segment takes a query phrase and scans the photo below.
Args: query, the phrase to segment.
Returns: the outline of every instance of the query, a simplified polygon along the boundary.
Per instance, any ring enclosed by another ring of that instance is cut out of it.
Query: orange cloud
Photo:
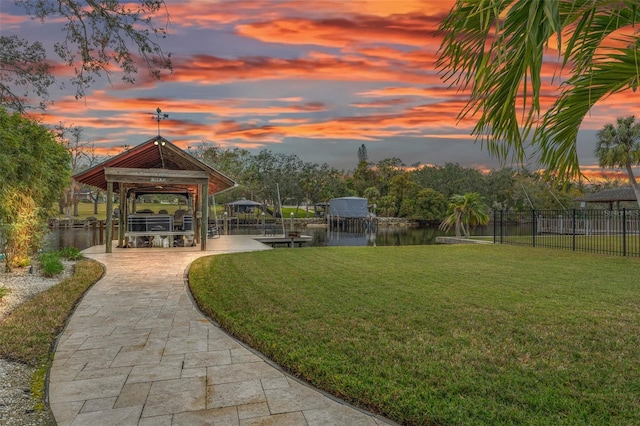
[[[406,83],[427,84],[439,81],[437,77],[426,73],[421,69],[402,69],[390,67],[384,68],[374,66],[371,62],[363,59],[357,60],[346,60],[336,57],[320,59],[311,59],[305,58],[289,59],[266,57],[257,57],[229,59],[206,55],[198,55],[193,57],[176,60],[174,64],[174,73],[166,77],[166,82],[179,83],[193,83],[203,85],[219,84],[245,80],[279,80],[302,79],[340,81],[402,81]]]
[[[306,44],[342,48],[356,44],[365,44],[381,42],[413,46],[422,46],[430,44],[433,40],[438,21],[427,16],[421,15],[398,15],[388,18],[369,16],[361,16],[350,18],[328,18],[315,20],[302,18],[285,18],[276,20],[237,25],[235,30],[240,35],[264,42],[302,45]]]
[[[442,87],[422,87],[409,86],[405,87],[387,87],[357,93],[359,96],[368,97],[399,96],[426,97],[448,97],[455,96],[456,92]]]
[[[621,181],[621,183],[626,184],[628,183],[628,175],[624,171],[613,169],[607,169],[601,168],[597,165],[583,165],[579,168],[585,177],[590,182],[594,183],[617,180]]]
[[[391,106],[395,106],[407,104],[412,101],[410,99],[402,98],[392,98],[394,99],[381,100],[370,102],[355,102],[350,105],[352,106],[362,108],[386,108]]]
[[[243,0],[222,1],[200,0],[192,0],[184,2],[170,2],[166,4],[167,10],[173,24],[181,28],[200,27],[212,29],[224,25],[246,20],[248,17],[257,16],[265,17],[265,4],[259,1]]]
[[[413,108],[394,114],[376,114],[365,116],[336,118],[322,121],[298,123],[271,123],[267,125],[256,125],[249,123],[240,123],[233,121],[227,121],[214,127],[215,140],[243,140],[247,139],[268,143],[288,137],[297,137],[311,139],[341,139],[373,141],[391,137],[425,137],[445,139],[472,139],[469,135],[471,127],[465,127],[465,123],[461,123],[456,127],[453,123],[460,104],[443,103],[436,105],[425,105]],[[436,129],[442,129],[442,134],[433,133],[425,134],[427,130],[432,131]],[[473,124],[468,121],[467,125]]]
[[[454,2],[445,0],[434,1],[414,0],[404,0],[400,1],[372,1],[366,2],[350,1],[348,2],[338,1],[331,2],[332,4],[341,3],[344,9],[353,13],[369,14],[379,16],[388,16],[398,14],[404,14],[420,12],[432,16],[438,16],[449,12]]]

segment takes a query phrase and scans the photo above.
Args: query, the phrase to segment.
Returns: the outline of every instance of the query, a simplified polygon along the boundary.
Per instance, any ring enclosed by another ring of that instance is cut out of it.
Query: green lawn
[[[504,237],[504,243],[514,244],[531,245],[535,242],[535,246],[549,248],[558,248],[581,251],[585,251],[606,254],[619,254],[623,253],[626,244],[626,254],[632,256],[640,256],[640,236],[636,234],[630,234],[623,238],[621,235],[577,235],[575,236],[569,235],[544,234],[535,236],[535,241],[531,236],[514,236]],[[499,236],[497,240],[499,243]]]
[[[317,248],[269,251],[208,257],[197,260],[190,269],[190,286],[201,308],[234,334],[290,370],[323,389],[404,424],[428,425],[435,424],[638,424],[640,417],[640,262],[636,260],[513,246],[460,245],[359,248]]]

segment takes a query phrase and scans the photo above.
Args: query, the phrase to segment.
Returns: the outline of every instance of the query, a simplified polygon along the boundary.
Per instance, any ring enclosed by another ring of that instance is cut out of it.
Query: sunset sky
[[[264,148],[277,152],[297,154],[304,162],[325,163],[345,171],[356,167],[358,146],[366,144],[370,162],[398,156],[407,166],[415,163],[443,165],[450,162],[486,170],[499,167],[499,162],[491,157],[469,136],[474,121],[456,121],[465,100],[464,94],[448,88],[439,78],[434,67],[440,40],[434,32],[454,0],[271,0],[257,1],[167,0],[170,36],[162,42],[165,50],[172,52],[174,71],[156,82],[140,72],[136,86],[122,84],[114,73],[111,84],[104,82],[92,86],[84,100],[76,100],[72,93],[56,92],[45,123],[84,127],[86,139],[93,141],[100,150],[114,154],[124,145],[136,145],[156,135],[157,124],[150,115],[159,107],[170,116],[161,122],[161,135],[185,148],[206,141],[225,147],[242,147],[254,152]],[[629,93],[597,106],[582,126],[579,141],[579,156],[583,170],[600,172],[593,154],[596,131],[619,116],[635,114],[640,103],[637,94]],[[30,20],[11,2],[3,1],[0,13],[2,35],[15,34],[50,44],[62,36],[59,23]],[[557,92],[549,85],[547,101],[551,102]],[[550,64],[545,74],[547,84],[554,72]],[[63,66],[58,72],[70,71]]]

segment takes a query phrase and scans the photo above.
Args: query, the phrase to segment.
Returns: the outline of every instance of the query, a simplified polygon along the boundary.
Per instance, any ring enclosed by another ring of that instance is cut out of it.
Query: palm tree
[[[640,82],[640,8],[637,0],[459,0],[439,27],[444,39],[439,53],[438,66],[444,80],[463,89],[470,89],[470,98],[458,118],[478,116],[473,135],[487,145],[489,152],[505,160],[510,157],[521,163],[527,158],[526,145],[532,143],[540,164],[562,179],[580,175],[576,146],[577,135],[581,122],[594,104],[610,95],[637,88]],[[543,65],[552,49],[557,49],[559,71],[555,72],[552,82],[558,84],[561,93],[547,112],[541,112],[540,100],[543,95]]]
[[[640,207],[640,191],[633,172],[633,166],[640,164],[640,122],[636,122],[634,116],[619,117],[615,126],[609,123],[604,126],[604,128],[597,133],[597,142],[595,153],[599,161],[600,167],[617,168],[625,168],[627,172],[630,183],[634,191],[637,201]]]
[[[482,196],[478,192],[461,195],[457,194],[452,196],[450,200],[448,215],[440,224],[440,229],[447,231],[454,227],[456,236],[460,238],[463,232],[466,239],[470,236],[469,231],[470,226],[483,225],[487,224],[490,218],[487,207]]]

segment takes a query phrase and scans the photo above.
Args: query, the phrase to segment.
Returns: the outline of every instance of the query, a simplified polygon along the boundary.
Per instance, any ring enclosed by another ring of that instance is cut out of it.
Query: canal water
[[[306,227],[295,230],[312,237],[311,241],[304,245],[308,247],[329,246],[392,246],[436,244],[436,237],[450,235],[434,227],[398,227],[378,228],[377,232],[353,233],[330,231],[325,228],[316,228]],[[49,250],[56,250],[63,247],[75,247],[82,250],[92,246],[98,244],[98,233],[89,229],[64,229],[60,228],[52,231],[47,235],[45,248]],[[258,234],[255,228],[245,228],[230,228],[230,234]],[[476,228],[472,235],[492,235],[493,229],[489,228]],[[285,231],[289,231],[288,226]]]

